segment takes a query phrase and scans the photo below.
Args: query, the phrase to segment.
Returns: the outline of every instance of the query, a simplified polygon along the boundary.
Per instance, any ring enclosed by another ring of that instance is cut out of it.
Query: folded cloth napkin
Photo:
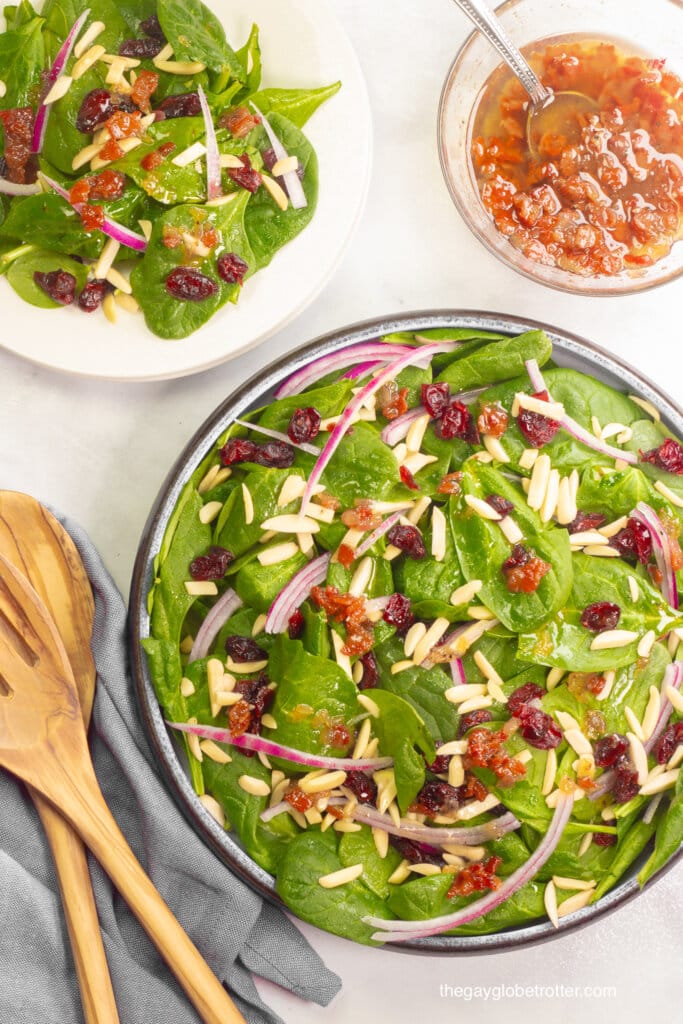
[[[228,870],[189,827],[159,779],[139,722],[127,665],[124,601],[87,536],[76,524],[62,519],[79,549],[94,590],[96,610],[92,645],[99,677],[90,736],[95,769],[106,801],[130,844],[160,892],[220,979],[226,983],[249,1024],[273,1024],[280,1020],[259,998],[251,973],[270,980],[308,1000],[326,1006],[340,988],[340,980],[328,970],[297,929],[280,910],[262,900]],[[26,790],[0,769],[0,1023],[5,1024],[82,1024],[80,999],[51,856],[36,813]],[[91,857],[91,872],[106,952],[122,1024],[194,1024],[199,1018],[141,928],[98,864]]]

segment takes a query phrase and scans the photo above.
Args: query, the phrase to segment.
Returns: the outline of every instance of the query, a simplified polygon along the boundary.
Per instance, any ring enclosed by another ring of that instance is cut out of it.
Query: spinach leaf
[[[219,73],[226,73],[244,83],[247,69],[227,41],[223,27],[217,17],[199,0],[158,0],[157,11],[158,17],[167,39],[174,49],[174,59],[178,61],[198,61],[204,63],[213,71]]]
[[[375,429],[368,423],[361,421],[354,424],[353,431],[345,435],[331,460],[322,475],[321,481],[331,493],[338,497],[344,506],[352,507],[356,499],[371,496],[375,500],[387,500],[399,483],[399,469],[394,454],[384,443]]]
[[[381,899],[387,899],[391,888],[387,881],[402,859],[400,853],[390,845],[385,857],[381,859],[377,851],[371,829],[363,824],[360,831],[342,834],[338,850],[338,855],[342,865],[346,867],[359,863],[363,863],[363,873],[359,878],[375,896]]]
[[[254,268],[254,261],[244,229],[244,215],[250,194],[242,191],[228,204],[201,211],[206,215],[203,223],[212,225],[219,233],[220,241],[207,258],[200,261],[198,269],[218,286],[215,294],[199,302],[183,301],[171,296],[166,289],[166,280],[171,271],[182,263],[182,250],[168,248],[163,244],[164,228],[168,226],[183,232],[196,230],[197,223],[192,205],[179,205],[163,213],[154,223],[152,234],[143,258],[134,268],[131,277],[133,292],[140,304],[148,327],[159,337],[176,339],[185,337],[208,321],[212,315],[228,301],[237,301],[240,285],[224,283],[216,271],[216,260],[224,252],[235,253],[247,262],[251,273]]]
[[[345,380],[323,387],[319,387],[306,392],[306,405],[314,407],[324,419],[339,415],[351,399],[354,382],[350,380]],[[274,401],[253,420],[259,424],[270,429],[286,431],[294,411],[302,406],[302,398],[299,394]],[[326,436],[323,432],[321,440],[326,441]]]
[[[630,466],[623,470],[613,470],[608,472],[593,465],[588,465],[582,474],[577,496],[577,505],[581,509],[606,515],[610,519],[615,519],[630,513],[640,501],[645,501],[658,510],[670,507],[659,492],[655,490],[640,469]]]
[[[598,884],[594,893],[592,903],[601,898],[623,875],[628,868],[641,854],[660,825],[661,816],[656,815],[649,823],[645,823],[642,819],[638,819],[628,830],[625,835],[619,837],[614,858],[609,868],[600,874]],[[672,848],[671,853],[677,849],[678,844]],[[668,859],[669,854],[664,859]]]
[[[251,96],[251,100],[259,110],[270,118],[271,114],[282,114],[294,125],[299,128],[303,127],[318,108],[337,93],[341,87],[341,82],[336,82],[331,85],[315,89],[279,89],[271,88],[260,91]]]
[[[404,814],[417,795],[425,781],[425,763],[431,763],[436,755],[434,742],[422,719],[407,701],[386,690],[373,690],[372,698],[380,709],[379,717],[373,719],[373,730],[379,741],[379,745],[384,755],[394,757],[393,768],[396,782],[398,806]]]
[[[113,163],[112,167],[127,174],[152,198],[166,205],[170,204],[203,202],[206,197],[206,177],[204,173],[197,171],[193,162],[181,168],[172,162],[172,156],[181,153],[193,143],[204,136],[204,125],[202,117],[179,117],[158,122],[150,126],[146,133],[147,141]],[[153,171],[145,170],[141,162],[162,144],[172,142],[177,149]]]
[[[277,685],[271,713],[278,723],[277,732],[264,729],[264,734],[287,746],[311,752],[344,756],[346,748],[330,745],[330,724],[342,723],[350,728],[350,722],[358,713],[355,684],[335,662],[308,653],[300,641],[280,635],[273,646],[269,660],[269,676]]]
[[[544,331],[530,331],[516,337],[502,339],[477,348],[471,355],[459,358],[442,370],[436,380],[448,382],[453,393],[498,381],[505,380],[524,372],[525,360],[535,358],[540,366],[544,365],[550,357],[553,346]]]
[[[385,901],[375,896],[361,879],[330,889],[320,886],[318,880],[321,876],[340,870],[343,866],[337,851],[337,834],[330,830],[326,832],[303,832],[289,843],[280,862],[276,882],[278,894],[289,908],[300,918],[323,929],[364,944],[374,945],[371,939],[373,928],[363,923],[362,918],[369,915],[389,919],[393,916],[388,909]]]
[[[438,665],[428,670],[416,665],[396,674],[391,673],[391,666],[404,659],[403,642],[395,636],[382,643],[374,649],[379,672],[380,687],[404,699],[415,709],[436,742],[443,742],[456,738],[459,716],[455,706],[445,699],[444,694],[453,684],[451,676]]]
[[[46,250],[36,249],[12,262],[7,273],[7,279],[14,290],[23,300],[35,306],[46,309],[63,308],[60,304],[53,301],[45,291],[34,280],[34,272],[44,273],[59,270],[70,273],[76,278],[76,294],[78,294],[85,284],[88,269],[83,265],[60,254]]]
[[[279,564],[263,566],[256,558],[241,567],[235,578],[234,588],[245,604],[262,613],[266,613],[278,595],[297,572],[307,564],[307,557],[301,551]]]
[[[4,109],[33,106],[38,102],[40,87],[40,76],[47,63],[45,45],[42,29],[45,22],[43,18],[35,17],[12,30],[0,32],[0,79],[5,83],[7,91],[0,102],[0,107]]]
[[[270,783],[270,772],[255,758],[248,758],[236,748],[230,748],[231,762],[223,765],[205,757],[202,763],[206,789],[224,808],[227,820],[238,836],[248,855],[269,873],[276,873],[288,845],[300,831],[288,813],[281,814],[267,823],[261,822],[260,815],[268,804],[268,798],[247,794],[239,785],[239,778],[243,775],[248,775]]]
[[[458,897],[448,900],[447,893],[453,879],[447,875],[437,875],[409,881],[399,886],[393,886],[388,901],[388,906],[398,918],[406,920],[424,920],[448,914],[476,900],[481,894],[466,898]],[[529,921],[544,915],[543,887],[533,880],[512,895],[509,899],[488,914],[447,934],[486,934]]]
[[[244,492],[241,486],[233,491],[223,507],[216,523],[214,543],[229,550],[237,557],[241,556],[257,545],[262,533],[261,523],[270,517],[288,510],[278,508],[277,499],[286,478],[294,474],[289,470],[259,468],[247,473],[243,479],[244,486],[248,489],[254,508],[253,522],[247,523],[244,499]]]
[[[529,508],[522,492],[494,468],[471,460],[463,466],[462,496],[449,502],[449,520],[459,560],[466,580],[483,580],[479,598],[507,628],[520,632],[537,628],[565,605],[571,589],[572,565],[568,535],[566,530],[542,524],[538,515]],[[527,545],[536,555],[550,564],[551,568],[534,593],[510,593],[500,567],[510,554],[511,546],[503,534],[498,523],[479,517],[464,501],[464,495],[471,495],[483,499],[495,493],[512,502],[515,510],[511,514],[522,530]]]
[[[250,96],[253,100],[253,95],[259,87],[262,74],[262,61],[258,27],[255,23],[252,28],[248,39],[244,46],[235,54],[246,71],[246,79],[244,85],[244,96]]]
[[[683,840],[683,774],[679,774],[673,795],[661,821],[657,825],[654,851],[638,875],[639,882],[642,887],[653,875],[657,873],[679,848]]]
[[[318,165],[316,155],[312,147],[301,131],[286,118],[274,113],[269,119],[273,129],[289,155],[297,156],[304,171],[303,186],[308,205],[302,209],[294,209],[290,204],[285,211],[280,210],[264,187],[260,188],[251,198],[246,211],[244,225],[255,260],[254,269],[261,268],[269,264],[275,253],[303,230],[313,217],[317,203],[318,187]],[[247,136],[248,143],[259,151],[265,150],[270,145],[264,127],[260,125]]]
[[[519,636],[519,655],[527,660],[579,672],[597,672],[624,666],[636,661],[638,641],[650,629],[659,636],[683,624],[683,619],[674,612],[650,582],[642,576],[638,579],[639,598],[633,602],[628,581],[634,570],[621,560],[597,558],[577,553],[573,558],[574,573],[572,591],[566,604],[547,622],[536,631],[526,631]],[[618,628],[638,633],[638,639],[624,647],[610,650],[590,650],[595,635],[580,624],[580,618],[586,606],[599,601],[606,601],[618,605],[621,610]]]

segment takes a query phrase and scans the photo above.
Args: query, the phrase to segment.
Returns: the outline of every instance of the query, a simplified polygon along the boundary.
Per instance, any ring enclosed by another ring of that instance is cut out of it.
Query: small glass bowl
[[[454,60],[443,87],[438,114],[438,141],[441,166],[451,196],[464,221],[490,251],[509,266],[535,281],[562,291],[595,296],[623,295],[650,288],[669,281],[683,274],[683,239],[676,242],[669,254],[650,267],[626,271],[610,276],[583,276],[533,261],[512,245],[497,229],[481,201],[470,158],[473,115],[488,79],[502,61],[491,45],[479,32],[474,32],[466,41]],[[628,52],[667,59],[667,68],[683,78],[683,51],[678,41],[683,37],[683,0],[652,0],[645,12],[642,0],[507,0],[495,11],[514,43],[520,48],[558,36],[602,37],[613,40]]]

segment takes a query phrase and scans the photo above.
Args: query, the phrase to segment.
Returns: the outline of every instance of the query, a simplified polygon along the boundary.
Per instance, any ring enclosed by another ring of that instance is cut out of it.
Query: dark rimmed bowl
[[[229,832],[225,832],[205,809],[193,791],[180,751],[171,738],[157,701],[140,640],[149,635],[147,596],[154,576],[153,561],[182,488],[223,431],[237,417],[269,400],[278,383],[310,360],[352,344],[399,331],[422,331],[432,328],[472,328],[512,335],[533,329],[545,329],[554,344],[554,358],[561,365],[581,370],[619,388],[648,400],[660,410],[664,423],[679,436],[683,435],[683,411],[655,385],[628,364],[582,338],[539,322],[515,317],[476,311],[455,310],[406,314],[362,322],[321,337],[278,360],[234,391],[198,429],[172,468],[149,515],[137,555],[130,594],[129,635],[134,683],[145,730],[165,781],[188,822],[227,866],[268,900],[281,905],[272,876],[257,865]],[[547,920],[484,936],[441,936],[386,946],[391,950],[428,954],[461,954],[499,951],[542,942],[582,927],[634,898],[640,890],[636,875],[647,854],[642,855],[620,883],[601,900],[560,921],[558,930]],[[682,849],[654,877],[659,878],[681,859]]]

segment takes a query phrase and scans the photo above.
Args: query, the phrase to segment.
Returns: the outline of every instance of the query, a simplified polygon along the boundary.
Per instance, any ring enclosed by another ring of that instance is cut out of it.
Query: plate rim
[[[656,403],[665,425],[683,435],[683,409],[655,383],[624,360],[584,337],[549,324],[520,316],[468,309],[444,309],[408,312],[365,320],[328,332],[283,355],[233,390],[196,430],[166,476],[145,523],[135,561],[130,591],[127,630],[133,682],[138,708],[162,778],[188,822],[226,866],[271,903],[288,910],[275,891],[274,878],[247,855],[230,832],[223,830],[196,797],[161,713],[140,641],[150,634],[146,600],[154,569],[153,562],[170,514],[185,483],[230,420],[258,402],[283,379],[313,358],[358,342],[400,330],[425,330],[431,327],[462,327],[516,334],[526,330],[545,330],[562,354],[589,363],[634,388],[636,394]],[[597,920],[635,898],[642,891],[635,875],[629,875],[597,902],[560,921],[559,929],[548,921],[519,926],[507,931],[477,936],[439,936],[403,943],[387,943],[380,948],[403,953],[466,955],[502,951],[535,945],[564,935]],[[648,889],[676,865],[683,856],[682,846],[648,882]]]

